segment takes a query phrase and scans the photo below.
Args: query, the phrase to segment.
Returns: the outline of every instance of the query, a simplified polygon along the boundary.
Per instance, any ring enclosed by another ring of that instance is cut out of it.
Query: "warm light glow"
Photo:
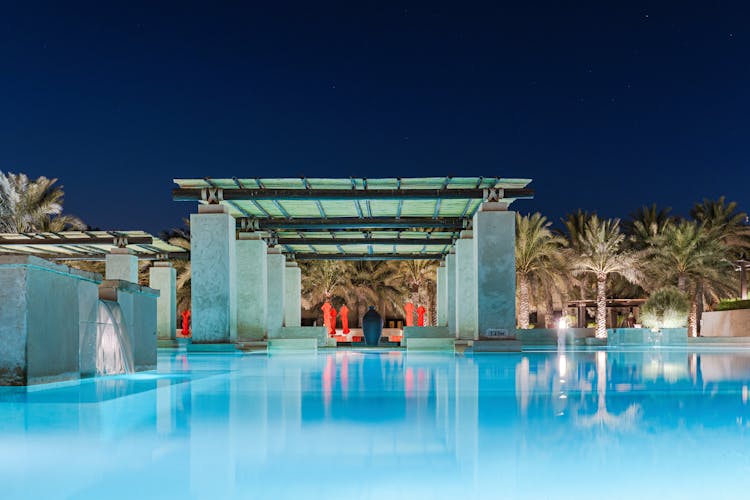
[[[569,327],[567,318],[566,316],[562,316],[558,321],[558,328],[561,329],[565,329]]]

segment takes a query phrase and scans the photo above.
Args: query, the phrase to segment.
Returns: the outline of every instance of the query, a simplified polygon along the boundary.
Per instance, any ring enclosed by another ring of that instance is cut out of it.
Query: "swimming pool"
[[[606,499],[619,498],[747,498],[750,485],[750,352],[651,350],[639,351],[576,351],[460,356],[377,350],[338,350],[310,355],[214,355],[161,352],[158,371],[21,390],[0,387],[0,498],[547,498]]]

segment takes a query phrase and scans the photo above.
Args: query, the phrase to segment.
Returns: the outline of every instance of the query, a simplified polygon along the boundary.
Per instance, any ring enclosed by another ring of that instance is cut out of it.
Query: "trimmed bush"
[[[643,305],[640,312],[641,323],[648,328],[675,328],[687,326],[690,304],[686,296],[675,287],[665,287],[654,292]]]
[[[746,299],[745,300],[739,299],[730,299],[726,300],[723,300],[718,303],[715,309],[717,311],[721,311],[741,309],[750,309],[750,300]]]

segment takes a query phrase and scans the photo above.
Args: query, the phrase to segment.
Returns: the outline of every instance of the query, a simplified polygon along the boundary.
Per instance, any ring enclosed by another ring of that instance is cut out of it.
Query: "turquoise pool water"
[[[212,355],[160,354],[159,371],[23,390],[0,388],[0,498],[275,498],[548,498],[552,499],[745,498],[750,497],[750,353],[666,351],[580,351],[462,356],[342,350],[314,355]]]

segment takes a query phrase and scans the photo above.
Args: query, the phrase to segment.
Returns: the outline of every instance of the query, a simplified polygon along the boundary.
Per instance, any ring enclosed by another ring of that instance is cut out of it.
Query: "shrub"
[[[741,300],[743,299],[726,299],[728,300],[723,300],[718,303],[715,309],[717,311],[721,311],[741,309],[750,309],[750,299]]]
[[[641,309],[640,316],[642,324],[649,328],[672,328],[683,327],[687,325],[690,305],[686,296],[675,287],[665,287],[654,292],[643,305]]]

